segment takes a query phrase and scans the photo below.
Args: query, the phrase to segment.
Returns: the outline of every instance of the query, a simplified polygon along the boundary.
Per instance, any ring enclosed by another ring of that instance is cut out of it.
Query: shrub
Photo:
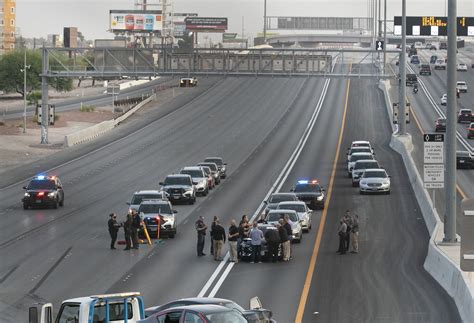
[[[81,113],[82,112],[93,112],[95,111],[95,107],[94,106],[84,105],[80,108]]]

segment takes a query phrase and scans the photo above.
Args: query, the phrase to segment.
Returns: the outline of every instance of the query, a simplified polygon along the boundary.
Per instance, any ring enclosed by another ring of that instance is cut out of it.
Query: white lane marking
[[[322,92],[312,116],[295,149],[272,186],[267,193],[264,199],[251,217],[250,222],[252,222],[260,213],[264,205],[263,201],[267,200],[271,193],[279,190],[293,168],[295,163],[306,143],[310,135],[318,117],[324,101],[325,96],[326,96],[331,79],[326,79]],[[204,297],[207,291],[214,281],[229,257],[229,253],[228,251],[224,259],[219,265],[198,295],[198,297]],[[209,297],[214,297],[222,285],[235,263],[231,262],[227,267],[209,295]],[[333,70],[336,65],[337,61],[333,66]]]

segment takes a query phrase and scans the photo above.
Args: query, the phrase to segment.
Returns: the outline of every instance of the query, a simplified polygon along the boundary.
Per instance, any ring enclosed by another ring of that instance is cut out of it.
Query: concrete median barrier
[[[460,314],[461,318],[464,322],[474,322],[474,273],[463,272],[460,268],[460,247],[458,244],[452,245],[446,245],[441,243],[444,233],[444,225],[439,216],[428,193],[423,184],[422,178],[411,155],[413,148],[412,140],[410,135],[399,136],[393,133],[390,144],[390,147],[401,155],[405,165],[410,183],[411,184],[430,235],[427,255],[424,264],[425,269],[446,291],[454,300]],[[380,81],[379,87],[384,93],[389,118],[392,123],[392,115],[391,110],[392,105],[389,92],[390,87],[384,81]]]
[[[64,141],[64,147],[70,147],[75,145],[80,144],[93,139],[109,131],[129,117],[141,108],[148,103],[152,101],[156,98],[156,93],[145,100],[139,103],[122,115],[118,117],[113,120],[108,120],[87,128],[65,136]]]

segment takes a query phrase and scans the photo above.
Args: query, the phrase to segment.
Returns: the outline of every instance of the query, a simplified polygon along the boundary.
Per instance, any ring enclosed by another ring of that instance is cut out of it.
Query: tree
[[[15,92],[24,96],[24,76],[23,72],[24,64],[24,50],[14,50],[16,51],[9,52],[0,57],[0,90],[7,92]],[[28,50],[26,54],[27,58],[25,63],[30,66],[26,71],[26,75],[27,93],[40,87],[41,81],[39,76],[41,71],[41,55],[36,51]]]

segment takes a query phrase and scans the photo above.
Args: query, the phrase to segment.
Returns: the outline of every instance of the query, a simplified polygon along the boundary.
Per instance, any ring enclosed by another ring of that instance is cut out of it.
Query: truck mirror
[[[251,310],[262,309],[262,305],[260,299],[256,296],[250,299],[250,308]]]
[[[37,307],[29,307],[29,323],[38,323],[38,311]]]

